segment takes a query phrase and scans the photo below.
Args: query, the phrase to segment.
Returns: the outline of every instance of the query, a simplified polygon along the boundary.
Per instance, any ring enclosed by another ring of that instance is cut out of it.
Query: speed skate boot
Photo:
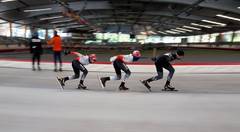
[[[119,87],[120,92],[121,90],[125,90],[123,91],[128,90],[130,89],[126,87],[125,86],[125,82],[122,82],[120,86]]]
[[[78,86],[78,89],[81,89],[86,90],[88,88],[83,84],[83,80],[80,80],[80,82]]]
[[[38,66],[38,70],[41,71],[41,68],[39,64]]]
[[[106,84],[106,80],[107,81],[111,79],[108,77],[104,77],[100,78],[100,81],[103,88],[105,88]]]
[[[170,85],[170,81],[167,81],[164,87],[163,91],[174,91],[176,89],[174,87]]]
[[[149,85],[147,80],[140,80],[141,83],[150,91],[151,91],[151,86]]]
[[[61,66],[59,69],[60,73],[61,72],[63,71]]]
[[[32,71],[35,71],[36,70],[34,65],[32,65]]]
[[[170,85],[165,85],[163,91],[174,91],[175,89],[175,87],[174,87],[169,84]]]
[[[65,86],[65,82],[64,78],[58,78],[57,76],[57,79],[62,87]]]

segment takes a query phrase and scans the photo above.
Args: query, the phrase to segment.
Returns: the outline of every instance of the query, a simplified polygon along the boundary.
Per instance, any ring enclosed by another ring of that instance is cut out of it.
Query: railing
[[[209,48],[218,49],[239,50],[240,50],[240,42],[234,42],[236,43],[228,42],[208,43],[154,43],[146,44],[142,45],[137,43],[127,42],[115,43],[109,44],[89,44],[87,45],[79,43],[71,43],[64,41],[66,42],[63,42],[64,47],[69,48],[83,49],[87,50],[96,49],[117,49],[122,50],[145,49],[159,48],[170,47],[174,47],[193,48],[206,48],[211,49]],[[20,47],[25,48],[23,47],[27,48],[28,47],[29,39],[18,37],[10,37],[0,36],[0,49],[9,48],[16,48],[16,49]],[[45,43],[44,42],[44,47],[49,47],[45,45]]]

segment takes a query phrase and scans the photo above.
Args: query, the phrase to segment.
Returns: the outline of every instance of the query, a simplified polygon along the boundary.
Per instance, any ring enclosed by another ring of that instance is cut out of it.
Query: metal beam
[[[60,6],[57,4],[49,4],[51,5],[34,6],[29,7],[25,8],[21,8],[22,12],[24,10],[34,9],[45,8],[52,8],[52,10],[51,11],[35,12],[29,13],[21,12],[21,15],[18,16],[25,16],[17,19],[13,19],[13,21],[17,21],[26,19],[37,16],[41,15],[45,15],[57,13],[62,13],[62,7],[58,7]],[[88,10],[95,10],[108,9],[112,9],[111,5],[106,1],[89,1],[88,4],[85,9]],[[70,2],[68,3],[70,8],[74,10],[74,11],[78,11],[80,7],[82,7],[84,3],[83,1],[78,1],[80,2]]]
[[[199,4],[199,7],[211,8],[212,9],[224,11],[240,14],[239,10],[236,8],[240,5],[239,0],[208,0]],[[170,3],[183,4],[190,5],[195,1],[191,0],[152,0],[152,2],[161,3]],[[134,0],[137,2],[147,2],[150,0]]]
[[[195,8],[201,3],[205,1],[206,0],[199,0],[193,3],[189,6],[185,8],[181,11],[174,14],[174,16],[178,16],[184,13],[188,13]]]
[[[26,7],[30,6],[30,5],[26,3],[21,0],[17,0],[18,2],[22,4]]]

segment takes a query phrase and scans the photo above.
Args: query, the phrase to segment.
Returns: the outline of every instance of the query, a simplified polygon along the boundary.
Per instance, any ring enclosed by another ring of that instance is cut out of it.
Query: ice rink
[[[97,79],[97,75],[103,76],[115,74],[110,72],[89,72],[85,82],[89,90],[77,90],[78,80],[67,82],[64,92],[59,88],[55,77],[60,76],[71,75],[72,71],[65,71],[60,73],[56,73],[51,70],[33,71],[23,68],[0,68],[0,128],[1,132],[102,132],[179,132],[238,132],[240,128],[240,90],[239,73],[176,73],[173,79],[173,85],[181,91],[175,92],[162,92],[161,89],[163,87],[165,80],[158,81],[151,83],[152,89],[151,94],[138,80],[145,79],[154,75],[154,73],[133,73],[126,85],[131,89],[123,92],[117,89],[120,82],[118,81],[108,83],[105,89],[101,88]]]

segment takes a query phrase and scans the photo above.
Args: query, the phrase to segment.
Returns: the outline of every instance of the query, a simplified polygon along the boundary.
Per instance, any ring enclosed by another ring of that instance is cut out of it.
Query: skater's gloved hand
[[[70,54],[70,51],[69,50],[65,50],[64,53],[64,55],[66,55]]]
[[[133,62],[138,61],[140,58],[141,57],[133,57]]]
[[[156,57],[152,57],[151,59],[152,61],[156,61]]]

